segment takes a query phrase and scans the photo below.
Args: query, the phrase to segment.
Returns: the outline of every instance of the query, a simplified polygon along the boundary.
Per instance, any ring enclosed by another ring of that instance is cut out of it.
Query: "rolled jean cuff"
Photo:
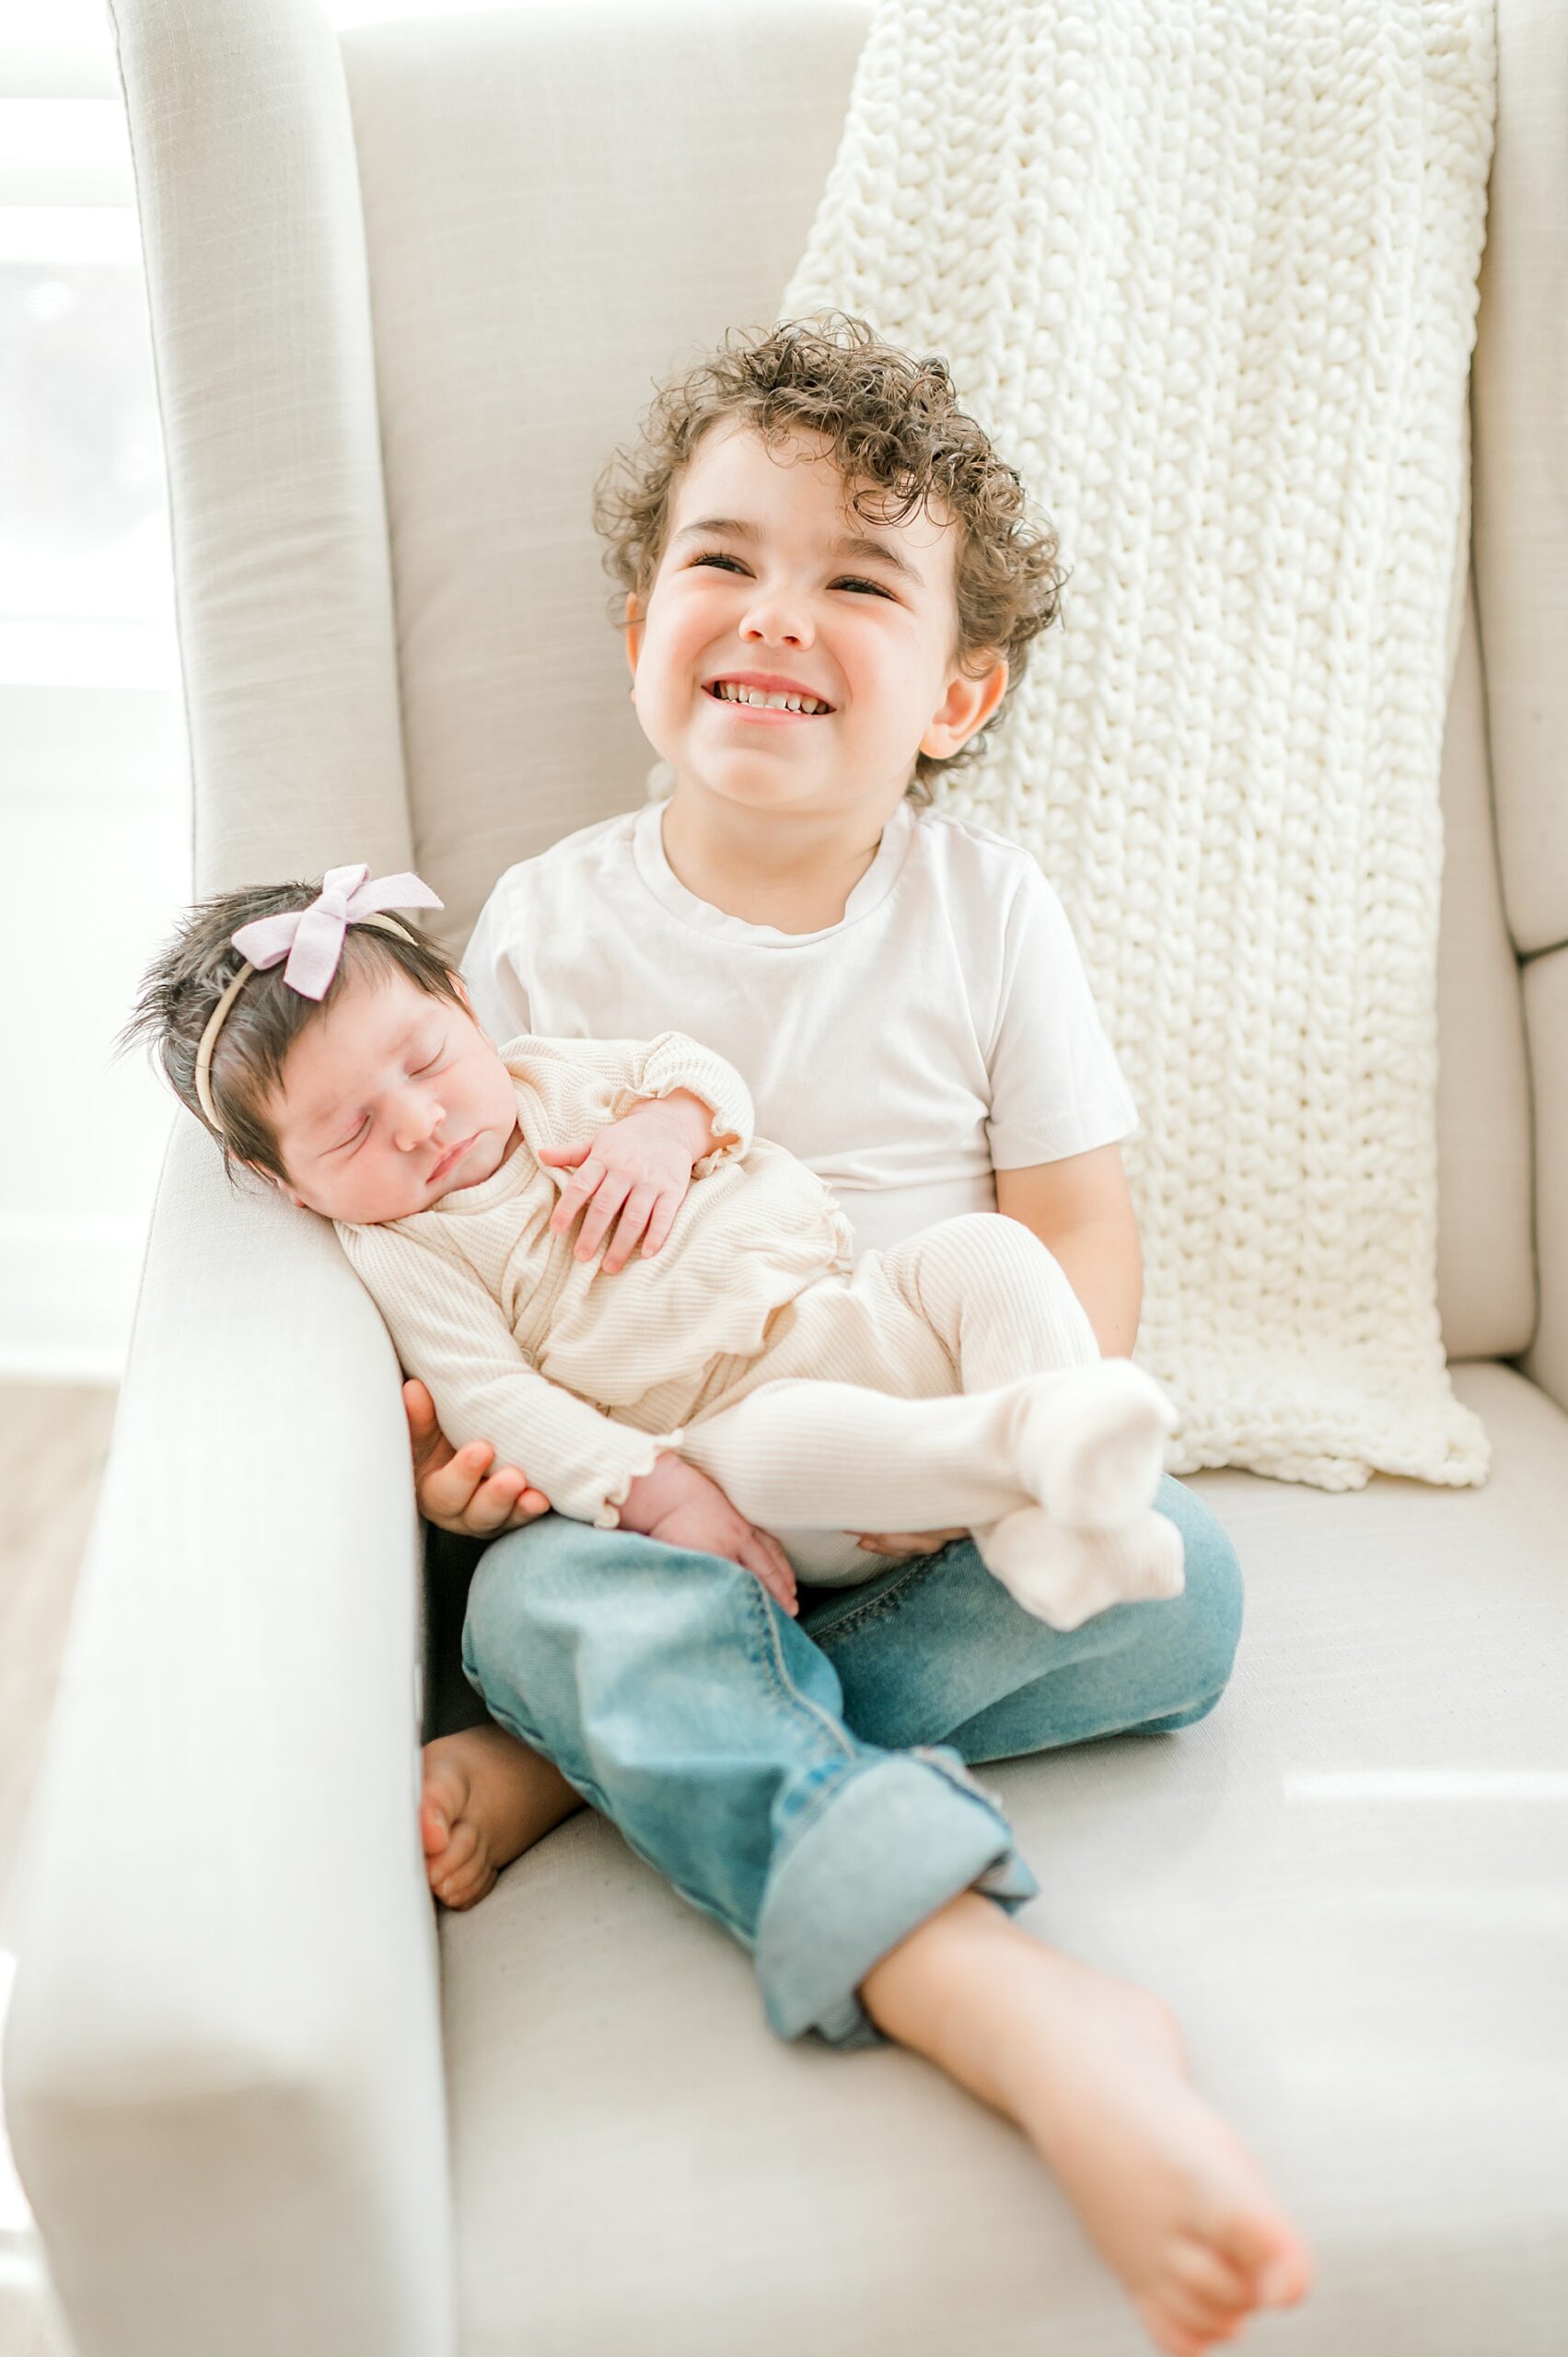
[[[833,2045],[858,2048],[880,2039],[856,1992],[866,1973],[911,1932],[958,1894],[972,1887],[1012,1910],[1038,1894],[1039,1886],[1015,1849],[1010,1829],[999,1807],[949,1750],[919,1748],[864,1762],[846,1762],[785,1831],[770,1875],[755,1940],[756,1967],[769,2023],[785,2039],[813,2029]]]

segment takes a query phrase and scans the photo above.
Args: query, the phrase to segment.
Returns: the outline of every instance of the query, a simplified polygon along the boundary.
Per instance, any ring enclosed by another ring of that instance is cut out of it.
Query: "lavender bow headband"
[[[303,997],[322,1000],[336,972],[348,926],[363,923],[410,939],[405,928],[380,912],[393,907],[441,908],[445,903],[416,876],[409,872],[371,880],[367,863],[327,870],[319,895],[308,908],[257,920],[238,929],[230,938],[248,961],[219,996],[197,1047],[193,1077],[196,1095],[208,1122],[220,1137],[223,1130],[211,1092],[210,1067],[215,1043],[233,1000],[254,971],[272,968],[287,957],[283,980]]]

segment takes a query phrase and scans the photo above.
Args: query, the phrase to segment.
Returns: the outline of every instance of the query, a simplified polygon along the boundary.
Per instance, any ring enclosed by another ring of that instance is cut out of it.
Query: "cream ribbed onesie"
[[[945,1221],[851,1271],[848,1227],[822,1181],[782,1147],[753,1138],[749,1096],[734,1068],[678,1033],[642,1043],[517,1039],[500,1052],[515,1085],[521,1142],[489,1178],[386,1226],[337,1225],[345,1251],[382,1310],[405,1370],[425,1381],[452,1446],[487,1439],[563,1513],[612,1528],[630,1483],[675,1449],[715,1480],[740,1513],[761,1527],[850,1531],[971,1527],[985,1561],[1028,1608],[1064,1628],[1115,1602],[1179,1590],[1182,1555],[1175,1525],[1150,1511],[1171,1417],[1159,1388],[1128,1361],[1100,1361],[1089,1322],[1055,1260],[1025,1227],[993,1213]],[[548,1225],[568,1175],[540,1164],[539,1147],[578,1144],[644,1099],[689,1089],[709,1106],[714,1133],[662,1250],[608,1277]],[[815,1579],[872,1577],[879,1562],[841,1550],[803,1567]]]

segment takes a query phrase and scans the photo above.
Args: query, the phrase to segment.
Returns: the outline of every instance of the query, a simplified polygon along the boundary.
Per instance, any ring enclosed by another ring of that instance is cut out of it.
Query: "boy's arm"
[[[1131,1357],[1137,1336],[1142,1303],[1143,1264],[1136,1218],[1119,1144],[1112,1144],[1053,1162],[996,1172],[998,1211],[1028,1226],[1057,1259],[1087,1314],[1104,1357]]]

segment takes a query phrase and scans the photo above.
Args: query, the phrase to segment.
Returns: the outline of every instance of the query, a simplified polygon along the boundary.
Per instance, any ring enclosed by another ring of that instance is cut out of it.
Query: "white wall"
[[[173,1108],[142,1058],[111,1063],[112,1038],[129,1012],[140,971],[189,892],[188,779],[180,703],[160,450],[128,152],[105,14],[84,0],[51,0],[50,9],[0,0],[0,818],[6,921],[0,927],[0,1005],[6,1018],[4,1114],[0,1114],[0,1376],[114,1380],[122,1367],[149,1210]]]

